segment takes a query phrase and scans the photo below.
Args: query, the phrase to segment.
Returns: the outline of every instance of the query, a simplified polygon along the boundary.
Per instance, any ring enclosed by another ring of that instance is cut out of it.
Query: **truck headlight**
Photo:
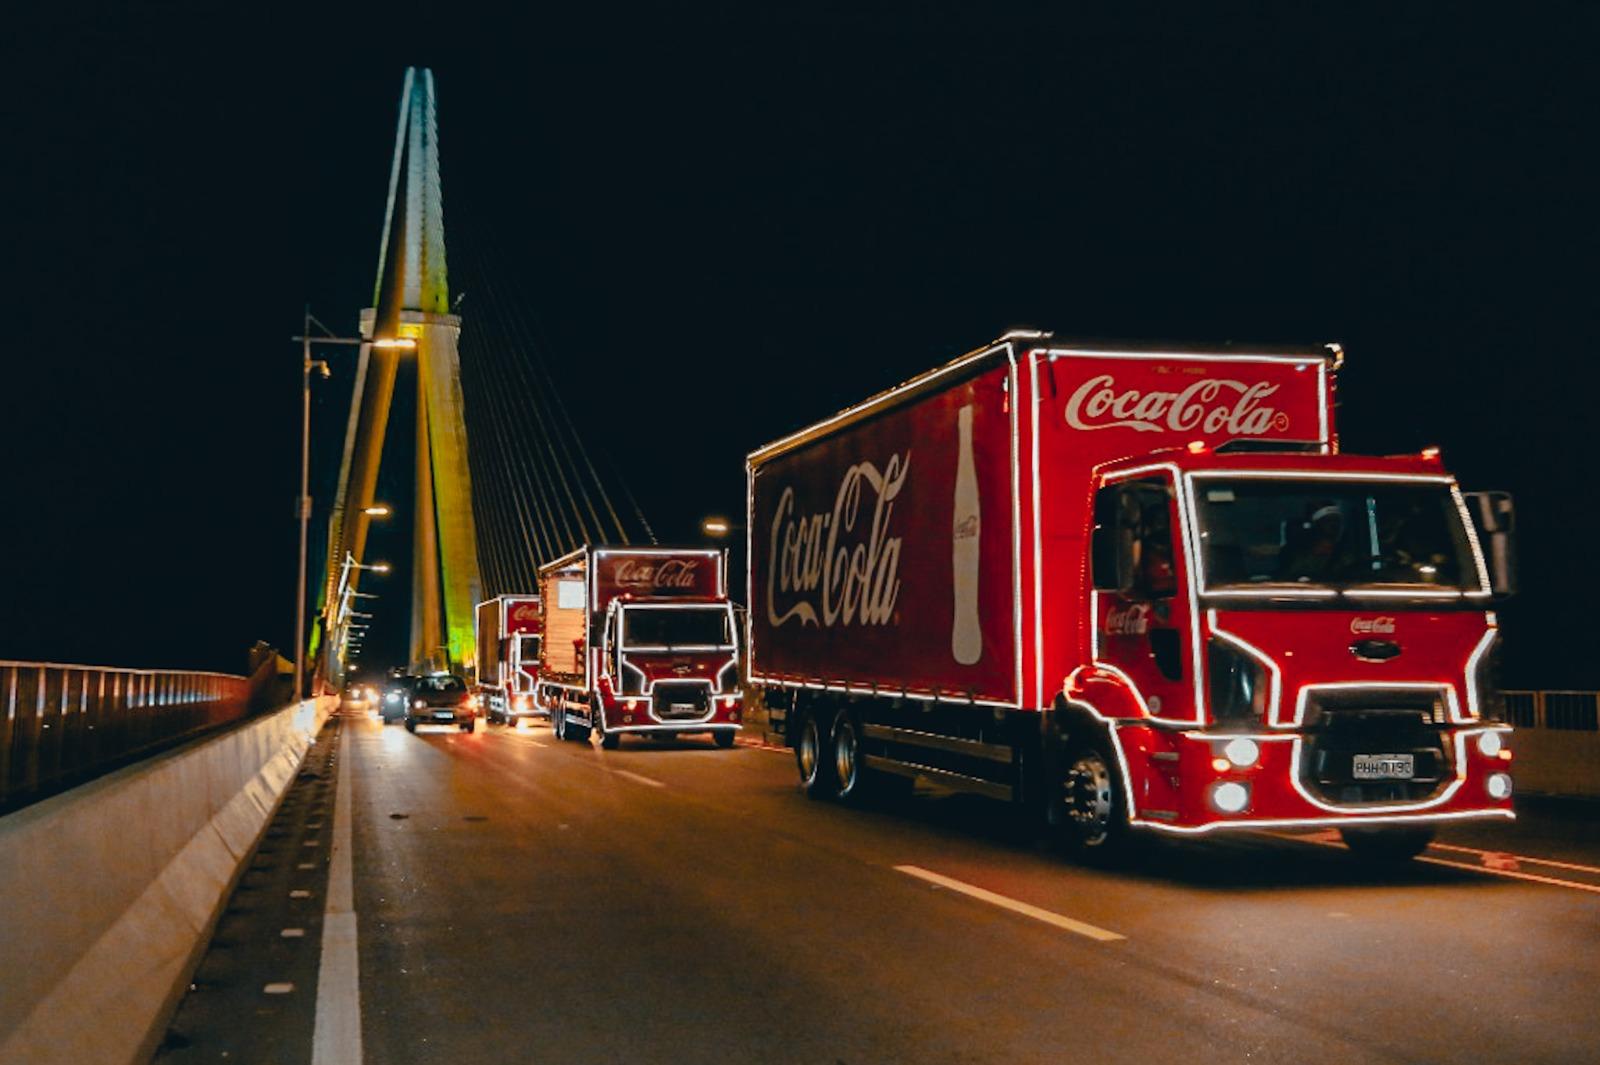
[[[1240,724],[1260,721],[1265,713],[1267,685],[1264,669],[1259,662],[1231,645],[1213,637],[1208,646],[1209,695],[1212,715],[1217,724]]]

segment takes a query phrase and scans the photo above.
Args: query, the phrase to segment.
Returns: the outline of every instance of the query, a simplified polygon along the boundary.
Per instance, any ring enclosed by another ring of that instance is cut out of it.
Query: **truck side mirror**
[[[1464,498],[1474,523],[1489,572],[1492,593],[1501,597],[1515,595],[1517,582],[1514,503],[1510,493],[1501,491],[1464,492]]]

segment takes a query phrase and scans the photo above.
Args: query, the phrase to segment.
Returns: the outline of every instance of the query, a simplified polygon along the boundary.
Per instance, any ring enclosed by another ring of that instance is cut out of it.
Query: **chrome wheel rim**
[[[839,782],[841,795],[848,795],[853,790],[858,772],[858,745],[854,727],[842,718],[835,731],[834,744],[834,755],[836,776]]]
[[[1079,752],[1068,769],[1063,782],[1063,799],[1067,815],[1082,843],[1088,847],[1103,844],[1110,833],[1113,803],[1112,782],[1110,770],[1102,756],[1096,751]]]

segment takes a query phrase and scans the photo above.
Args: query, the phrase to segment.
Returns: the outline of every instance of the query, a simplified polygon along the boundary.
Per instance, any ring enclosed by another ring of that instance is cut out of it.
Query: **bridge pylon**
[[[334,509],[330,521],[329,562],[323,594],[329,673],[342,679],[339,593],[357,584],[361,570],[339,564],[346,557],[362,560],[392,402],[403,362],[414,366],[416,395],[416,478],[410,656],[412,669],[470,669],[474,664],[473,609],[481,594],[458,345],[462,319],[450,312],[438,147],[437,103],[431,70],[407,68],[402,91],[373,305],[361,315],[362,346]]]

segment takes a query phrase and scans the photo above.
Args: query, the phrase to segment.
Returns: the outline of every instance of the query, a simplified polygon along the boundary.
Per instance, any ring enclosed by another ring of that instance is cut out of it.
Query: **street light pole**
[[[305,628],[309,525],[312,506],[309,490],[311,391],[311,372],[318,368],[328,377],[329,369],[326,361],[312,359],[312,343],[354,346],[370,343],[380,347],[415,348],[415,340],[408,338],[386,339],[370,341],[358,337],[312,336],[311,328],[314,323],[327,332],[326,326],[315,320],[307,303],[304,309],[302,334],[294,339],[302,342],[302,423],[300,469],[300,488],[297,506],[299,525],[299,545],[297,574],[294,664],[294,693],[297,700],[304,697],[306,639]],[[368,505],[365,512],[369,516],[387,516],[388,508]]]
[[[311,317],[308,303],[305,308],[302,335],[302,422],[299,494],[297,504],[299,523],[299,540],[294,659],[294,699],[304,699],[304,660],[306,649],[305,629],[308,537],[311,502],[309,495],[309,466],[312,364],[310,331]]]

